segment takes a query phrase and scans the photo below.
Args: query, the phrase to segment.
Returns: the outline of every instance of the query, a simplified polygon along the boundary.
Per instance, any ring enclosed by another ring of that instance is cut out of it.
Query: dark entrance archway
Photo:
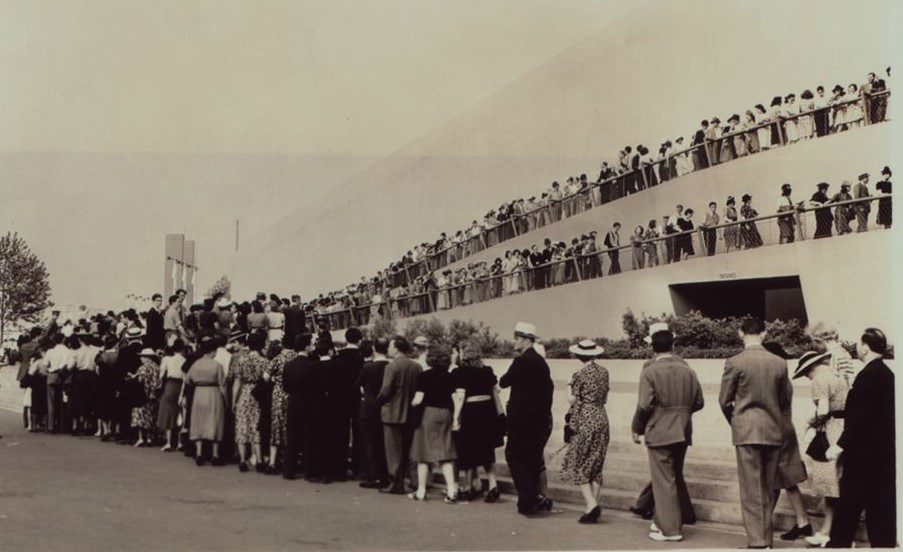
[[[707,317],[716,318],[751,315],[761,317],[767,321],[797,319],[805,325],[808,321],[803,294],[798,276],[711,281],[675,284],[669,286],[675,314],[683,315],[692,310],[697,310]]]

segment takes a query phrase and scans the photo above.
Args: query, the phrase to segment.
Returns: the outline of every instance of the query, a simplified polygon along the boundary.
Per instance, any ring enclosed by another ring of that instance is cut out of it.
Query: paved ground
[[[235,466],[199,468],[181,454],[103,443],[92,438],[33,434],[23,431],[18,414],[0,410],[0,548],[5,552],[43,550],[89,551],[214,550],[505,550],[734,548],[745,545],[745,538],[734,529],[711,526],[686,527],[684,543],[661,545],[647,539],[648,523],[621,512],[604,511],[600,524],[587,526],[576,524],[577,512],[566,508],[542,519],[527,519],[516,514],[512,496],[493,506],[482,503],[444,505],[438,490],[433,491],[431,501],[420,503],[359,488],[355,482],[319,485],[250,473],[240,475]]]

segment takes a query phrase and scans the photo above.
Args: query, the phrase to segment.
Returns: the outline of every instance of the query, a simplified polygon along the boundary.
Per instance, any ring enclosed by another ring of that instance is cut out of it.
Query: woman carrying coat
[[[583,524],[597,523],[601,513],[598,499],[601,487],[603,467],[610,438],[609,422],[605,407],[609,390],[609,373],[596,359],[604,352],[603,348],[591,340],[583,340],[568,349],[583,365],[574,375],[569,385],[569,397],[568,426],[573,431],[562,463],[562,478],[580,487],[585,503],[585,512],[577,521]]]

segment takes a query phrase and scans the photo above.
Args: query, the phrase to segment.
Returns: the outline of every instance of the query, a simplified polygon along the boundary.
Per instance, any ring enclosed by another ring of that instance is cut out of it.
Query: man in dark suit
[[[420,364],[408,357],[412,354],[412,346],[405,337],[397,336],[390,342],[389,357],[393,359],[385,368],[383,382],[377,400],[381,407],[387,465],[392,482],[389,486],[379,491],[394,494],[403,494],[407,492],[404,482],[405,477],[409,472],[409,460],[414,428],[410,421],[411,401],[415,392],[415,387],[418,374],[422,371]]]
[[[161,294],[155,293],[152,297],[153,304],[146,314],[146,333],[144,339],[144,346],[156,350],[162,350],[165,346],[165,335],[162,308],[163,299]]]
[[[552,508],[552,500],[542,494],[540,480],[545,469],[543,451],[551,432],[552,423],[551,410],[554,387],[547,362],[534,348],[537,335],[535,326],[528,323],[518,322],[514,331],[515,348],[522,352],[512,363],[508,370],[499,380],[499,385],[503,388],[511,387],[507,412],[507,438],[505,455],[518,496],[517,510],[524,515],[533,515]]]
[[[611,275],[620,273],[621,269],[619,261],[619,252],[620,242],[619,231],[622,225],[618,222],[615,222],[612,226],[612,228],[606,235],[604,239],[604,246],[606,247],[609,258],[609,274]]]
[[[640,377],[638,405],[632,424],[633,440],[638,444],[640,435],[644,435],[649,457],[653,496],[655,501],[654,520],[655,530],[649,533],[650,539],[661,542],[682,540],[682,516],[681,501],[689,502],[689,495],[683,475],[684,458],[692,439],[691,413],[703,409],[704,401],[700,384],[696,375],[686,362],[672,353],[673,335],[664,322],[650,325],[650,334],[646,339],[652,346],[655,357],[645,363]]]
[[[842,467],[839,498],[827,547],[851,547],[861,513],[865,510],[868,535],[871,547],[893,548],[897,546],[896,527],[895,434],[895,407],[894,374],[882,360],[887,350],[887,338],[878,328],[869,328],[864,331],[858,346],[859,355],[865,364],[861,372],[857,375],[846,399],[844,418],[844,430],[836,446],[829,449],[827,455],[831,459],[840,456]]]
[[[785,429],[783,421],[790,418],[792,391],[786,361],[766,350],[762,345],[765,330],[763,320],[750,316],[742,321],[739,333],[744,343],[744,351],[726,360],[719,397],[719,404],[732,429],[732,436],[737,458],[742,516],[750,548],[771,547],[773,542],[773,511],[779,489],[777,481],[778,463]]]
[[[291,304],[284,312],[285,321],[284,324],[284,334],[283,343],[287,346],[293,344],[297,335],[307,332],[305,316],[300,296],[298,295],[292,295],[291,300]]]
[[[363,337],[361,330],[352,326],[345,331],[346,347],[338,351],[332,363],[333,369],[338,371],[338,395],[334,400],[339,406],[333,421],[335,426],[330,432],[330,467],[333,472],[333,478],[340,480],[347,478],[347,470],[350,469],[356,475],[360,443],[359,426],[357,415],[360,403],[360,389],[357,383],[364,360],[358,347]],[[351,441],[351,462],[349,465],[349,437]]]
[[[373,342],[374,358],[363,365],[357,383],[364,393],[360,403],[359,412],[361,460],[360,473],[362,480],[360,488],[382,488],[388,484],[388,472],[386,466],[385,448],[378,395],[382,385],[385,369],[389,362],[388,356],[389,341],[384,338],[378,338]]]
[[[318,360],[308,357],[312,351],[312,334],[304,333],[296,336],[295,349],[299,355],[285,364],[283,375],[283,387],[287,394],[287,416],[286,420],[287,430],[283,475],[284,479],[294,479],[299,453],[303,454],[308,479],[319,479],[324,475],[322,447],[318,447],[317,432],[319,409],[324,401],[324,394],[318,372]]]

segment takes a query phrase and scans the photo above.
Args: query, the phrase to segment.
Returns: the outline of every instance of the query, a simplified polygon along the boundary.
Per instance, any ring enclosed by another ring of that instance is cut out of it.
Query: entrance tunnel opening
[[[681,316],[695,309],[710,318],[738,317],[750,315],[760,317],[767,321],[797,319],[805,325],[808,321],[800,280],[798,276],[726,280],[673,284],[669,286],[675,314]]]

